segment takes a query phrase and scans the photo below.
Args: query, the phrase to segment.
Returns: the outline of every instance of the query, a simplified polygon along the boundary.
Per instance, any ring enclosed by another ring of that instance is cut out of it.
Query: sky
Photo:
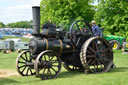
[[[28,21],[32,20],[32,6],[39,6],[41,1],[42,0],[0,0],[0,22],[4,22],[2,23],[6,24],[14,22],[23,21]]]
[[[19,21],[28,21],[32,20],[32,6],[39,6],[40,5],[40,1],[42,0],[0,0],[0,22],[4,22],[2,23],[6,24]]]

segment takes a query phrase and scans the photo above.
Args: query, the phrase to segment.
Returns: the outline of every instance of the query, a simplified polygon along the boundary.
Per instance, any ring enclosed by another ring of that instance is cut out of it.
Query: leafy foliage
[[[89,21],[91,21],[95,12],[95,10],[94,10],[92,5],[90,4],[93,0],[88,1],[90,0],[42,0],[40,5],[41,9],[41,24],[43,24],[50,20],[52,20],[52,22],[53,22],[57,25],[61,24],[62,25],[63,25],[65,29],[68,29],[72,22],[76,20],[83,19]]]
[[[5,26],[6,25],[2,22],[0,22],[0,28],[4,28]]]
[[[7,24],[8,27],[15,28],[31,28],[32,26],[32,21],[19,21],[21,22],[11,23]]]
[[[107,32],[114,35],[118,35],[128,37],[128,10],[127,12],[128,8],[128,1],[126,0],[99,0],[99,5],[98,3],[97,11],[94,18],[97,22],[99,24],[103,27],[105,28],[105,32]]]

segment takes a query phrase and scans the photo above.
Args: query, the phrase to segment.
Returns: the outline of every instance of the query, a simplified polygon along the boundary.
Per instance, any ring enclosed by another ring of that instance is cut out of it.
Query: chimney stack
[[[38,6],[34,6],[32,7],[33,21],[33,34],[36,35],[40,34],[40,7]]]

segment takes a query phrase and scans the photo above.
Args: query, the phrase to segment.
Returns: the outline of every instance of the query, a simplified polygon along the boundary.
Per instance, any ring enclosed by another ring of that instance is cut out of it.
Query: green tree
[[[15,28],[32,28],[32,21],[19,21],[21,22],[11,23],[7,24],[8,27]]]
[[[16,27],[16,24],[14,23],[9,23],[5,26],[7,27],[14,28]]]
[[[128,1],[126,0],[99,0],[99,5],[98,3],[97,11],[94,18],[98,23],[98,24],[102,24],[100,25],[105,28],[105,32],[115,35],[126,36],[128,37],[128,10],[127,12],[128,8]]]
[[[4,28],[5,26],[6,25],[2,22],[0,22],[0,28]]]
[[[73,21],[83,19],[89,22],[91,21],[95,12],[94,8],[90,3],[93,1],[91,0],[42,0],[40,5],[41,9],[41,24],[43,24],[47,22],[48,20],[52,20],[53,23],[57,23],[55,24],[58,25],[61,23],[63,24],[65,29],[68,29],[71,24]]]

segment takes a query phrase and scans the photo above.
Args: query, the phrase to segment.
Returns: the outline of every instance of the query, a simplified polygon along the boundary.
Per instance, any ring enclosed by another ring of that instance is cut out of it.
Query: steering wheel
[[[86,25],[87,27],[86,28],[90,29],[89,30],[88,34],[90,32],[92,36],[93,33],[91,27],[87,21],[83,20],[78,20],[74,22],[73,22],[71,26],[70,27],[69,33],[69,37],[72,43],[75,47],[77,47],[81,39],[83,32],[83,30],[85,29],[80,29],[84,27],[85,28]],[[77,35],[77,39],[76,37]]]

